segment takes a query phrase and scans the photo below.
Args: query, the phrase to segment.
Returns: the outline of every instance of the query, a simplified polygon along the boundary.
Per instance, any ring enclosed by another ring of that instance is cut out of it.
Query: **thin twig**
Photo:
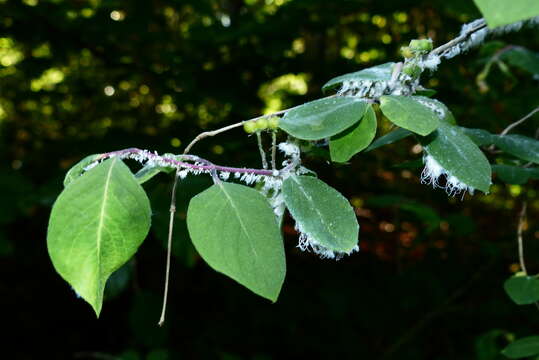
[[[172,244],[173,229],[175,212],[176,212],[176,191],[177,185],[179,178],[179,169],[177,169],[171,194],[169,226],[168,234],[167,251],[166,270],[165,277],[164,290],[162,310],[160,318],[158,325],[160,326],[164,325],[167,302],[169,282]]]
[[[270,170],[260,169],[240,168],[221,166],[213,164],[207,160],[199,157],[195,157],[192,155],[181,155],[193,158],[191,159],[187,158],[186,160],[196,161],[206,164],[204,165],[187,163],[183,161],[180,161],[170,157],[157,155],[158,154],[136,148],[129,148],[127,149],[101,154],[96,161],[97,161],[116,156],[123,158],[127,158],[131,157],[150,160],[169,165],[175,168],[180,168],[210,172],[213,171],[219,171],[233,173],[250,174],[272,176],[273,172]]]
[[[517,230],[518,250],[520,267],[522,272],[527,276],[527,272],[524,258],[523,237],[523,231],[525,226],[526,220],[527,201],[524,201],[522,208],[519,215],[519,220]]]
[[[522,118],[506,127],[500,134],[501,136],[505,135],[509,132],[514,128],[519,125],[523,123],[530,118],[536,113],[539,112],[539,106],[533,110]]]
[[[211,131],[204,132],[196,136],[188,145],[184,150],[183,154],[187,154],[196,143],[201,140],[207,137],[212,137],[232,129],[242,126],[245,122],[253,121],[264,118],[269,118],[273,116],[276,116],[284,114],[289,111],[297,107],[297,106],[291,108],[279,111],[269,114],[263,115],[246,120],[241,121],[237,123],[229,125],[219,129]]]
[[[268,165],[265,152],[263,148],[261,132],[257,130],[256,134],[258,147],[260,153],[263,169],[268,169]]]
[[[476,26],[470,29],[466,32],[460,35],[448,42],[438,47],[431,51],[429,55],[440,55],[447,50],[455,46],[459,43],[464,41],[472,34],[488,26],[483,18]]]
[[[272,138],[271,157],[271,164],[273,172],[275,169],[276,171],[276,147],[277,149],[276,140],[276,131],[272,131]]]

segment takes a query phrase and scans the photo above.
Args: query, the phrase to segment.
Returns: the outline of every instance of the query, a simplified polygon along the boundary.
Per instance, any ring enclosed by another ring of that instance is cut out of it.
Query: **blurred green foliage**
[[[55,272],[47,256],[45,238],[50,207],[61,189],[66,170],[87,155],[133,146],[177,154],[199,132],[321,97],[320,86],[333,77],[399,58],[399,48],[415,38],[431,37],[436,45],[446,42],[460,32],[460,24],[480,16],[471,1],[263,0],[102,1],[98,0],[0,0],[0,183],[3,194],[0,204],[0,299],[7,315],[4,354],[13,359],[55,358],[60,359],[277,359],[286,357],[358,359],[499,359],[499,351],[512,339],[532,334],[538,319],[531,307],[517,307],[503,292],[503,282],[517,270],[516,225],[522,201],[528,200],[528,221],[524,232],[529,273],[538,273],[539,206],[537,179],[521,185],[505,185],[496,179],[490,194],[456,199],[419,184],[420,168],[396,165],[420,158],[421,151],[411,137],[356,157],[347,165],[328,164],[321,156],[326,148],[311,147],[304,164],[350,199],[360,220],[360,252],[335,263],[297,250],[297,236],[289,219],[285,219],[288,276],[280,299],[274,306],[210,269],[197,256],[187,238],[184,219],[189,196],[180,197],[168,319],[163,329],[158,327],[165,256],[163,247],[171,179],[161,174],[144,185],[151,197],[154,228],[130,266],[128,286],[109,300],[99,322]],[[437,72],[424,78],[424,82],[451,109],[460,125],[497,133],[537,106],[537,80],[517,67],[508,78],[500,68],[491,68],[487,87],[477,86],[475,79],[499,48],[486,46],[442,64]],[[239,130],[200,142],[192,151],[218,164],[258,167],[256,141]],[[512,44],[539,51],[538,29],[528,29],[497,40],[500,45]],[[193,195],[205,188],[204,180],[189,178],[180,188]],[[537,116],[513,131],[533,138],[537,125]],[[382,122],[377,135],[390,131],[389,123]]]

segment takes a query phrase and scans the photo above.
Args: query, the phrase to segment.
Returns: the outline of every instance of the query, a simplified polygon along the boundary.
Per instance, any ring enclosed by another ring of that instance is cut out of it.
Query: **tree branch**
[[[505,135],[509,132],[514,128],[523,123],[530,118],[536,113],[539,112],[539,106],[533,110],[522,118],[506,127],[500,134],[501,136]]]
[[[97,160],[101,160],[116,156],[123,158],[132,158],[136,160],[150,160],[163,165],[178,168],[207,172],[216,171],[234,173],[259,175],[268,176],[277,176],[274,171],[270,170],[261,169],[239,168],[215,165],[204,159],[190,155],[181,155],[182,159],[189,161],[190,160],[204,163],[206,165],[192,164],[177,160],[170,157],[163,156],[136,148],[129,148],[121,150],[102,154]]]

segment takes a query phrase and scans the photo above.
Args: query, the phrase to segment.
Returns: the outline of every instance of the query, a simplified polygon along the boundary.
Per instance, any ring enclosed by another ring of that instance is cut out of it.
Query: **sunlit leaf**
[[[282,191],[286,205],[297,224],[300,231],[307,235],[313,244],[321,246],[333,252],[344,253],[350,253],[358,245],[358,235],[359,227],[355,213],[347,199],[334,189],[315,177],[305,176],[291,176],[283,182]]]
[[[283,242],[276,218],[267,200],[257,190],[241,185],[229,183],[218,183],[192,198],[189,205],[187,216],[187,222],[189,233],[195,247],[204,260],[214,269],[230,277],[259,295],[276,302],[284,280],[286,269]]]
[[[360,99],[352,97],[332,97],[309,102],[286,113],[279,123],[279,127],[289,134],[297,138],[307,140],[317,140],[326,138],[335,135],[348,128],[361,119],[368,107],[368,103]]]
[[[396,125],[423,136],[428,135],[436,129],[440,123],[440,116],[430,107],[426,105],[428,98],[421,97],[399,96],[388,95],[380,97],[380,107],[384,115],[392,122]]]
[[[395,63],[391,62],[390,62],[361,70],[356,72],[343,75],[334,78],[327,82],[322,88],[323,92],[326,92],[341,85],[343,82],[350,81],[357,81],[355,82],[363,81],[376,82],[374,81],[386,82],[390,81],[393,69]]]
[[[539,15],[539,2],[536,0],[513,0],[509,1],[493,0],[474,0],[474,1],[484,16],[490,28],[509,24]]]
[[[371,143],[376,133],[377,122],[376,115],[371,106],[369,106],[365,114],[359,123],[332,137],[329,144],[330,152],[332,161],[339,162],[347,162],[350,158],[364,149]]]
[[[66,174],[64,178],[64,182],[63,183],[64,187],[68,186],[70,183],[84,173],[86,167],[87,167],[94,162],[100,157],[100,154],[95,154],[87,156],[70,168],[70,169]]]
[[[150,225],[150,205],[147,196],[125,164],[118,157],[103,162],[76,179],[62,192],[54,204],[50,218],[47,239],[48,251],[54,266],[58,273],[73,287],[76,292],[92,306],[99,317],[101,309],[105,284],[110,275],[131,258],[147,235]]]

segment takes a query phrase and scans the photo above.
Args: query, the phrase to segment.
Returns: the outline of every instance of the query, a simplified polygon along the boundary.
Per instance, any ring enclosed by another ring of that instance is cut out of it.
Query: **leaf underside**
[[[108,277],[132,257],[149,231],[151,210],[149,201],[144,191],[125,164],[118,157],[103,162],[76,179],[60,194],[53,207],[49,222],[47,241],[49,255],[57,272],[71,285],[76,292],[94,308],[97,317],[101,310],[105,285]]]
[[[254,189],[241,185],[229,183],[218,183],[192,198],[189,205],[187,217],[187,224],[189,233],[195,247],[203,259],[214,269],[228,276],[257,294],[274,302],[277,300],[284,280],[286,269],[283,241],[277,221],[272,209],[264,196]]]
[[[282,192],[287,207],[298,225],[300,230],[316,243],[331,251],[341,253],[349,253],[357,246],[359,227],[355,213],[346,198],[341,195],[338,191],[316,178],[307,176],[291,176],[283,182]]]
[[[487,193],[490,187],[491,181],[491,168],[487,159],[483,153],[474,142],[467,137],[457,126],[450,125],[442,122],[436,131],[429,136],[421,139],[421,142],[427,154],[433,157],[449,174],[454,176],[463,183],[473,188]]]

